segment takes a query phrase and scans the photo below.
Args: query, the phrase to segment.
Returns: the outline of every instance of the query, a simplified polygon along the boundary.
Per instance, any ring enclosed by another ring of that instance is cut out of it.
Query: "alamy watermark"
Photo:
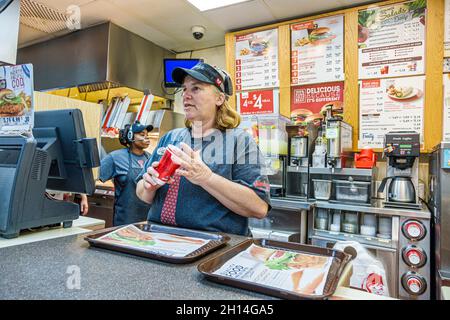
[[[79,266],[75,265],[69,265],[66,270],[66,274],[70,275],[67,277],[66,284],[66,288],[70,290],[80,290],[81,288],[81,271]]]
[[[79,30],[81,29],[81,9],[79,6],[75,5],[71,5],[67,7],[66,11],[66,15],[68,15],[68,17],[66,21],[66,25],[68,29],[72,31]]]

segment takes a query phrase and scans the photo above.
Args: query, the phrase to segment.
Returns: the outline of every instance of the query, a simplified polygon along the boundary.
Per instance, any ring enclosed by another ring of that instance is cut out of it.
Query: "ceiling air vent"
[[[69,15],[48,7],[40,3],[34,1],[28,0],[22,0],[20,7],[20,22],[27,26],[49,34],[56,33],[61,31],[65,29],[69,32],[70,30],[66,27],[66,22],[69,18]]]

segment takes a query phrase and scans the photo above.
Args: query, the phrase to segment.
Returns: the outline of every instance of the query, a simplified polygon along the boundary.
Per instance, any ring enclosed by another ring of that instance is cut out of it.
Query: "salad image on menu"
[[[358,37],[359,59],[359,79],[378,78],[420,74],[424,74],[425,58],[425,35],[426,13],[426,0],[415,0],[387,6],[371,8],[366,10],[359,11],[358,16]]]

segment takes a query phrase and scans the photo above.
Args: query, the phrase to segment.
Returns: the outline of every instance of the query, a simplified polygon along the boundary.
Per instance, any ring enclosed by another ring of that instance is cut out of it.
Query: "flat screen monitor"
[[[95,138],[86,138],[86,134],[82,114],[79,109],[65,109],[61,110],[42,111],[35,113],[35,125],[33,130],[33,134],[37,141],[37,147],[48,151],[52,160],[48,176],[47,185],[48,189],[60,191],[77,193],[92,194],[95,189],[95,184],[93,176],[92,168],[99,165],[99,158],[98,149]]]
[[[172,76],[172,72],[174,68],[180,67],[189,69],[193,67],[198,63],[204,61],[201,59],[164,59],[164,83],[165,87],[179,87],[181,86],[173,81]]]

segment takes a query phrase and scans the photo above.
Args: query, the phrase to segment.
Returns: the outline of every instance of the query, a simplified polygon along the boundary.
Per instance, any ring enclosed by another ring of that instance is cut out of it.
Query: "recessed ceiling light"
[[[238,3],[250,1],[251,0],[186,0],[196,7],[201,11],[204,11],[227,6],[232,5]]]

